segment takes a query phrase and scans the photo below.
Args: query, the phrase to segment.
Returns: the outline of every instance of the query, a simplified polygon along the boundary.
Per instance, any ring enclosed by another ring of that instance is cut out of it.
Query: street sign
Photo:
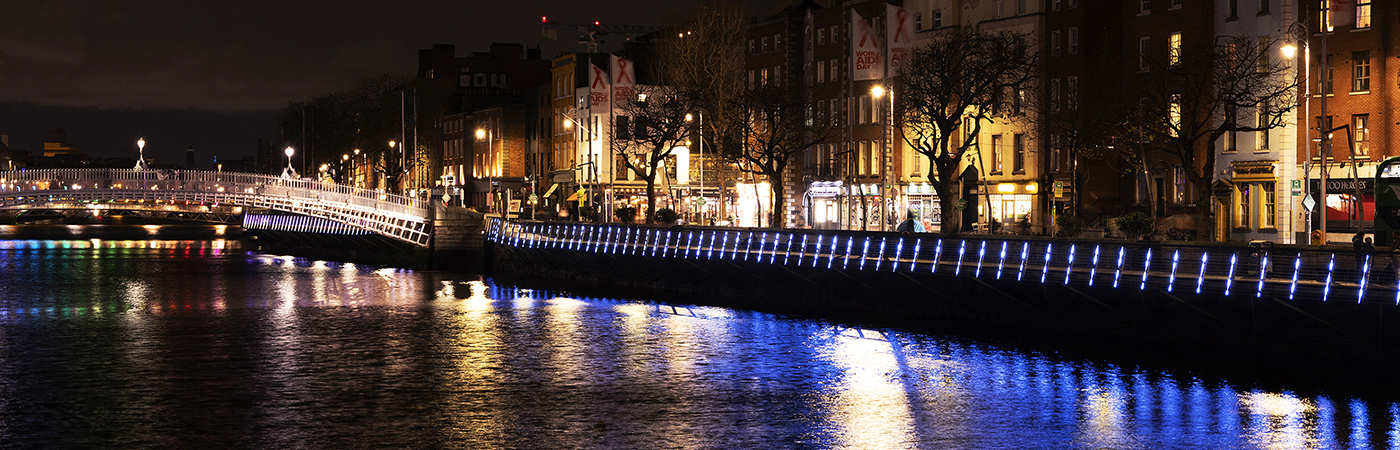
[[[1311,213],[1315,206],[1316,206],[1316,202],[1310,194],[1304,197],[1302,201],[1302,205],[1306,213]]]
[[[1055,181],[1053,184],[1053,192],[1055,198],[1060,198],[1064,197],[1064,189],[1065,183],[1062,181]]]

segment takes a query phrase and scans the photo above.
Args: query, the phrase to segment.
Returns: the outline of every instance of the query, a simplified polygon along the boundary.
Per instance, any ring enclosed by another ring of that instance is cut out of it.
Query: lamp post
[[[699,138],[696,144],[698,149],[699,156],[697,160],[699,164],[698,174],[699,182],[699,199],[697,200],[699,212],[699,217],[703,225],[704,222],[706,199],[704,189],[704,165],[705,163],[703,153],[703,111],[697,111],[696,115],[699,132]],[[685,119],[688,121],[692,120],[692,114],[686,114]],[[721,193],[724,189],[720,189]]]
[[[1303,65],[1301,70],[1303,79],[1303,95],[1301,100],[1303,113],[1299,120],[1299,126],[1307,129],[1306,125],[1311,116],[1308,111],[1310,92],[1310,49],[1307,28],[1302,22],[1294,22],[1288,28],[1287,33],[1290,41],[1281,48],[1284,57],[1291,60],[1297,55],[1297,43],[1301,43],[1303,47]],[[1306,198],[1311,197],[1310,184],[1311,139],[1303,139],[1305,152],[1304,167],[1304,193]],[[1313,215],[1312,209],[1308,209],[1305,232],[1307,245],[1313,244],[1311,231]],[[1320,188],[1323,194],[1321,207],[1325,208],[1326,176],[1326,163],[1324,157],[1321,175]],[[1326,217],[1324,208],[1322,229],[1325,243],[1325,225]],[[1319,132],[1323,126],[1319,122]]]
[[[884,115],[881,125],[880,169],[881,173],[880,180],[884,182],[885,188],[882,193],[881,197],[880,213],[878,217],[880,224],[879,228],[882,232],[887,229],[888,221],[886,216],[889,212],[884,203],[890,201],[890,194],[888,188],[891,184],[889,180],[890,175],[885,162],[885,156],[888,152],[888,144],[886,132],[891,121],[890,117],[893,109],[893,92],[880,85],[876,85],[871,89],[872,97],[878,100],[888,97],[889,112]],[[887,103],[881,103],[882,111]]]
[[[294,179],[297,178],[294,170],[292,166],[292,157],[294,153],[294,148],[290,146],[287,146],[284,151],[285,154],[288,158],[288,165],[286,169],[283,174],[283,178],[290,178]]]
[[[135,170],[147,170],[148,168],[145,162],[144,157],[144,149],[145,143],[144,138],[138,138],[137,144],[138,146],[138,161],[134,169]]]
[[[578,124],[579,128],[587,134],[588,144],[588,155],[589,161],[582,163],[576,164],[576,168],[581,168],[586,165],[591,166],[591,177],[587,195],[589,196],[588,203],[592,205],[592,193],[593,185],[597,183],[597,165],[593,162],[594,156],[592,146],[593,140],[592,131],[586,126],[582,124]],[[572,117],[566,114],[565,116],[564,127],[568,129],[578,122]],[[582,214],[580,211],[580,220]],[[639,94],[643,96],[646,94]]]
[[[475,133],[477,140],[486,139],[488,147],[487,152],[482,162],[482,168],[486,175],[488,183],[488,199],[490,210],[494,212],[496,204],[495,199],[495,188],[493,180],[494,140],[494,130],[486,128],[478,128]]]

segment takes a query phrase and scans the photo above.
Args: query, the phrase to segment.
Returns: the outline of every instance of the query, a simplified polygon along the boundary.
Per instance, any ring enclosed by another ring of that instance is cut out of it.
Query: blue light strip
[[[762,233],[757,252],[756,262],[762,263],[764,258],[764,249],[767,245],[767,232]]]
[[[1196,294],[1200,294],[1202,290],[1205,272],[1208,266],[1208,252],[1203,251],[1202,254],[1196,288]]]
[[[745,242],[744,261],[748,261],[752,255],[753,233],[751,230],[747,235]]]
[[[1115,270],[1114,277],[1113,288],[1118,288],[1124,262],[1125,252],[1125,247],[1120,245],[1120,249],[1118,253],[1118,258],[1117,265]]]
[[[668,256],[668,253],[671,249],[672,236],[673,232],[669,230],[666,233],[665,238],[660,248],[661,252],[660,256],[664,258]]]
[[[1335,253],[1333,253],[1330,258],[1327,269],[1327,275],[1325,281],[1323,293],[1323,302],[1327,301],[1330,294],[1330,289],[1333,279],[1335,264]]]
[[[842,268],[844,271],[848,267],[851,256],[852,247],[853,247],[854,236],[848,236],[847,243],[843,260],[843,264]]]
[[[983,266],[983,262],[985,257],[987,240],[983,240],[980,245],[977,265],[974,271],[974,278],[980,278],[980,272]]]
[[[1148,248],[1145,259],[1143,269],[1140,286],[1140,290],[1145,290],[1145,285],[1149,275],[1152,253],[1152,249]]]
[[[1369,275],[1371,264],[1371,255],[1366,255],[1359,283],[1357,294],[1358,303],[1361,303],[1364,296]]]
[[[801,246],[799,256],[797,263],[799,266],[803,265],[803,259],[805,258],[807,251],[809,234],[803,234]],[[815,263],[815,257],[814,259],[814,265]]]
[[[716,241],[718,238],[718,231],[712,231],[711,234],[710,245],[707,252],[707,259],[713,259],[713,255]],[[723,256],[723,248],[721,243],[720,251],[721,249],[721,259]]]
[[[1301,252],[1295,258],[1294,269],[1289,288],[1289,299],[1293,301],[1295,294],[1299,275],[1301,264]]]
[[[963,263],[963,259],[965,254],[966,246],[965,247],[966,240],[961,240],[960,246],[958,254],[958,260],[954,275],[956,276],[960,275],[960,273]]]
[[[941,254],[943,250],[943,240],[941,238],[937,240],[935,252],[935,256],[932,264],[930,273],[936,273],[938,267],[941,260]]]
[[[996,274],[996,279],[1001,279],[1002,274],[1005,260],[1008,243],[1007,241],[1003,241],[999,253],[999,257]]]
[[[1232,253],[1226,279],[1225,290],[1225,296],[1230,296],[1232,288],[1238,257],[1237,253]]]
[[[785,250],[784,264],[785,266],[789,264],[792,248],[793,245],[796,238],[796,234],[789,234],[789,238]],[[804,237],[805,240],[805,234]]]
[[[1262,298],[1262,294],[1265,284],[1265,279],[1269,269],[1268,267],[1269,261],[1269,253],[1265,251],[1260,251],[1259,270],[1259,276],[1256,291],[1256,298]]]
[[[1077,245],[1072,244],[1069,252],[1065,275],[1063,284],[1068,285],[1071,277],[1072,266],[1074,262],[1076,250]]]
[[[1017,281],[1023,280],[1024,271],[1026,266],[1029,254],[1029,242],[1023,242],[1023,246],[1022,250],[1020,254],[1020,261],[1018,267]]]
[[[728,245],[731,233],[730,231],[725,231],[724,238],[721,244],[720,249],[720,259],[725,259],[726,249]]]
[[[692,257],[698,258],[699,254],[699,246],[696,239],[703,241],[703,231],[700,237],[697,238],[695,231],[689,232],[690,237],[686,251],[686,258],[688,259]]]
[[[897,242],[896,253],[893,260],[892,265],[892,272],[897,272],[899,263],[902,256],[902,251],[904,242],[904,238],[901,236]]]
[[[1167,292],[1172,292],[1173,290],[1179,263],[1180,249],[1176,249],[1173,254],[1172,259],[1171,269],[1169,277],[1169,281],[1167,287]]]
[[[816,268],[819,260],[824,236],[818,233],[813,256],[813,260],[812,267]]]
[[[882,236],[880,243],[879,249],[879,253],[877,254],[876,263],[874,270],[879,271],[882,264],[885,253],[887,238]]]
[[[830,247],[830,251],[828,259],[828,264],[827,269],[831,269],[833,267],[835,255],[839,244],[839,240],[840,236],[838,235],[833,237],[833,240]]]
[[[921,238],[916,240],[916,243],[912,259],[909,270],[910,272],[914,272],[917,268],[918,261],[922,240]]]
[[[1040,280],[1042,284],[1046,282],[1046,276],[1048,275],[1050,258],[1052,258],[1052,244],[1048,243],[1047,242],[1042,271],[1042,276]]]
[[[865,265],[868,258],[868,252],[870,244],[870,237],[866,236],[863,241],[862,252],[859,267],[860,270],[864,270]]]

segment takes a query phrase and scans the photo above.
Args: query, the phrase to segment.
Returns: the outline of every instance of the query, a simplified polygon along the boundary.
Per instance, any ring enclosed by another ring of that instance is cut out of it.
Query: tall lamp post
[[[1310,51],[1309,38],[1306,26],[1301,22],[1294,22],[1288,28],[1287,33],[1290,41],[1281,48],[1284,57],[1288,59],[1294,59],[1297,55],[1298,48],[1297,44],[1301,43],[1303,47],[1303,65],[1301,71],[1303,79],[1303,95],[1301,100],[1303,113],[1299,120],[1299,126],[1306,129],[1307,122],[1312,117],[1308,111],[1310,104],[1307,100],[1310,96]],[[1304,189],[1305,199],[1310,197],[1311,139],[1304,139],[1305,158],[1304,163]],[[1321,229],[1324,234],[1323,240],[1325,243],[1326,218],[1325,214],[1326,188],[1326,161],[1323,155],[1320,184],[1323,211]],[[1307,212],[1306,244],[1313,245],[1311,229],[1313,221],[1313,208],[1308,208]],[[1318,128],[1321,135],[1323,125],[1320,121]],[[1325,96],[1322,104],[1325,109]]]
[[[138,153],[139,151],[138,161],[134,169],[135,170],[147,170],[148,168],[145,162],[144,157],[144,149],[145,143],[144,138],[138,138]]]
[[[494,166],[493,162],[494,158],[494,130],[488,128],[478,128],[475,133],[477,140],[487,140],[488,149],[482,164],[482,168],[486,175],[488,183],[488,201],[490,204],[490,210],[494,211],[496,206],[495,195],[495,186],[492,178]]]
[[[698,149],[699,155],[697,160],[699,164],[698,174],[699,182],[699,198],[697,201],[697,209],[699,209],[699,217],[703,225],[704,220],[706,201],[704,189],[704,165],[705,163],[703,153],[703,111],[697,111],[696,115],[698,120],[699,139],[696,144]],[[692,120],[692,114],[686,114],[685,119],[688,121]]]

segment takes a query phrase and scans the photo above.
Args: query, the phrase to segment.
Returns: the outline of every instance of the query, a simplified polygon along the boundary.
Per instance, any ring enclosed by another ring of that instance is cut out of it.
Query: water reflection
[[[950,337],[857,328],[746,311],[599,298],[499,284],[476,277],[245,253],[215,241],[0,240],[0,439],[6,446],[191,447],[415,447],[430,441],[446,447],[509,448],[1238,448],[1283,449],[1395,448],[1400,435],[1400,406],[1391,402],[1245,389],[1220,381],[1051,355]],[[226,417],[215,425],[191,418]]]

